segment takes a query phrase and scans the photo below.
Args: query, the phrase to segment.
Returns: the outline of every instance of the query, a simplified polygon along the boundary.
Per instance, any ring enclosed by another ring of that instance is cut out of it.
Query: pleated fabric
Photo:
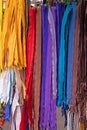
[[[33,104],[34,110],[33,108],[34,114],[34,130],[39,130],[39,116],[40,112],[39,114],[40,108],[40,98],[41,84],[41,56],[42,58],[41,51],[42,46],[41,41],[42,36],[41,33],[41,7],[39,7],[38,9],[37,7],[36,14],[36,40],[35,53],[34,62],[33,77]]]
[[[30,130],[32,129],[32,89],[33,75],[34,60],[35,51],[36,39],[36,9],[34,8],[29,8],[29,13],[28,11],[30,20],[29,23],[28,34],[27,45],[27,49],[26,53],[27,57],[27,61],[26,74],[26,87],[27,101],[28,113],[28,117],[30,128]]]

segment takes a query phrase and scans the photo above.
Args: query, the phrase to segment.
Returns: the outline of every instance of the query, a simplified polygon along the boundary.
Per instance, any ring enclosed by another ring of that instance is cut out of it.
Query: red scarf
[[[27,116],[28,114],[28,121],[30,126],[30,130],[32,130],[32,121],[33,123],[32,114],[32,105],[33,107],[32,102],[32,88],[33,74],[34,58],[35,53],[35,49],[36,35],[36,9],[34,8],[29,8],[28,12],[29,14],[29,20],[28,35],[26,52],[26,56],[27,60],[26,58],[27,63],[26,72],[26,102],[25,100],[22,112],[22,117],[20,126],[20,130],[26,130]],[[26,109],[27,111],[29,113],[26,113]],[[27,100],[27,105],[26,103]]]
[[[27,98],[28,112],[28,118],[31,130],[32,128],[32,88],[33,74],[34,59],[35,49],[36,36],[35,32],[36,34],[36,9],[34,8],[29,8],[29,24],[28,33],[27,48],[27,55],[26,53],[27,58],[27,62],[26,75],[26,93],[27,91],[26,95],[27,93]]]

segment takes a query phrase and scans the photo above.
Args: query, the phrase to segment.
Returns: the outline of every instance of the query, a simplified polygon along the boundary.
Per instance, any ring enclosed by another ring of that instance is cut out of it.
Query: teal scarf
[[[67,54],[68,50],[68,37],[69,33],[70,19],[72,7],[72,5],[67,5],[66,9],[64,13],[63,19],[62,20],[61,33],[60,46],[59,57],[58,72],[58,100],[57,105],[59,106],[63,106],[61,105],[66,104],[66,88],[67,90],[66,86],[67,74],[67,60],[68,52]]]

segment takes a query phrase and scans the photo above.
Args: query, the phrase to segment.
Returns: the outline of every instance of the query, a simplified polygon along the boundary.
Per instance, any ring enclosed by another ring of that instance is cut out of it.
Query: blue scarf
[[[70,19],[70,15],[72,8],[72,6],[71,5],[67,5],[67,7],[64,13],[63,19],[62,20],[61,35],[60,46],[59,57],[58,72],[58,106],[59,106],[63,105],[63,103],[66,104],[66,86],[67,72],[67,57],[68,43],[69,26]]]
[[[68,57],[67,72],[67,104],[70,104],[71,103],[72,93],[72,73],[73,69],[72,71],[73,67],[73,58],[74,44],[74,35],[75,25],[76,11],[76,3],[74,3],[76,2],[72,3],[72,13],[71,11],[72,15],[70,25],[69,34],[68,49]]]
[[[68,109],[67,100],[67,65],[68,57],[67,59],[68,55],[68,48],[69,34],[70,28],[72,17],[73,4],[71,5],[67,5],[66,9],[64,13],[63,19],[62,19],[61,34],[60,44],[59,57],[58,72],[58,103],[57,101],[58,106],[62,106],[62,114],[65,115],[65,127],[67,124],[67,119],[66,110]]]
[[[60,37],[61,33],[59,32],[61,32],[61,28],[62,20],[64,13],[66,5],[63,3],[55,3],[54,5],[56,9],[55,14],[56,12],[56,44],[57,48],[56,46],[57,50],[57,74],[58,72],[58,68],[59,60],[59,56],[60,42]],[[58,83],[58,74],[57,76],[57,85]],[[60,95],[58,93],[60,92],[57,91],[57,95]],[[58,102],[57,100],[57,104],[58,106]],[[57,96],[57,98],[58,98],[58,97]]]

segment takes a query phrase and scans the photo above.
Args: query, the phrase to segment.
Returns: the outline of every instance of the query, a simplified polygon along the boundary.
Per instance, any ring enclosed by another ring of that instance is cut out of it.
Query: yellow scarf
[[[8,68],[14,66],[18,67],[19,69],[23,69],[21,68],[26,67],[26,35],[25,28],[26,30],[25,25],[25,4],[24,0],[6,0],[6,6],[3,20],[2,37],[3,53],[3,57],[2,61],[3,59],[4,68]]]

